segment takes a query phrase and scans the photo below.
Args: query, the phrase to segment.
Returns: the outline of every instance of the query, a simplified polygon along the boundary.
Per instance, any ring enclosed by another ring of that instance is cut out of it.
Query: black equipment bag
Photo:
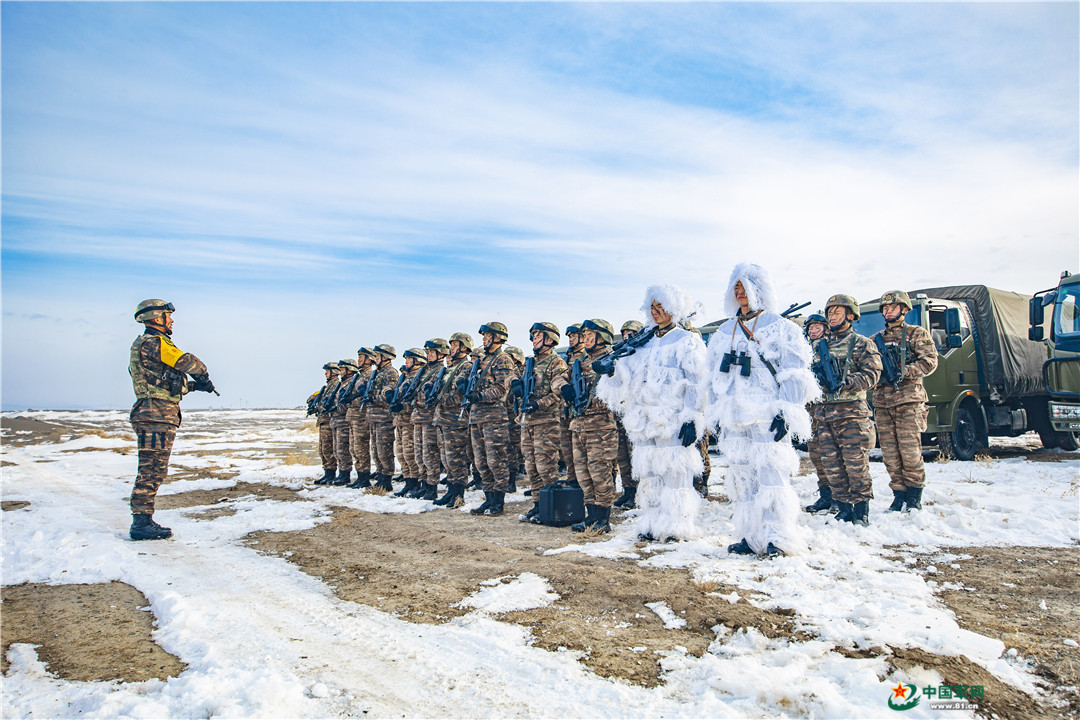
[[[539,518],[542,524],[552,526],[564,526],[583,521],[586,515],[584,504],[584,494],[580,487],[557,484],[540,489],[539,496]]]

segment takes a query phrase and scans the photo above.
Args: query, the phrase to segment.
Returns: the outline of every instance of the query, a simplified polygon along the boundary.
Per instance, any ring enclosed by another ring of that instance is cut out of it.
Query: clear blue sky
[[[403,349],[499,318],[523,347],[530,322],[636,318],[647,284],[677,281],[706,305],[702,323],[720,316],[727,275],[736,261],[753,260],[771,268],[783,301],[822,301],[839,290],[868,299],[888,289],[972,282],[1028,293],[1052,285],[1061,269],[1077,270],[1080,214],[1077,3],[991,4],[67,3],[2,3],[2,406],[126,408],[132,399],[126,367],[138,301],[161,296],[177,304],[175,340],[208,363],[223,397],[191,396],[191,406],[286,406],[298,404],[321,383],[321,364],[383,341]]]

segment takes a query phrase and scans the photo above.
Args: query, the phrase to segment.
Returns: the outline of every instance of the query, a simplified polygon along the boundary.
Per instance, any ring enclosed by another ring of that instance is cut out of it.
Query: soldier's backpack
[[[539,519],[542,524],[552,526],[567,526],[584,520],[586,513],[584,503],[584,494],[580,487],[572,486],[559,483],[540,489],[539,496]]]

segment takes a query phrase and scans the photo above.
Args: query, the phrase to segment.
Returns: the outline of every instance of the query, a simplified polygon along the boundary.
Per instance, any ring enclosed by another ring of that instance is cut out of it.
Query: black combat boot
[[[438,497],[438,484],[424,484],[421,486],[423,489],[423,493],[417,497],[423,501],[435,501]]]
[[[411,492],[406,495],[406,497],[414,499],[422,499],[427,492],[425,483],[418,479],[414,479],[416,486]]]
[[[586,516],[584,520],[571,526],[571,530],[574,532],[584,532],[587,528],[592,523],[597,506],[590,504],[585,504],[586,512]]]
[[[754,554],[754,552],[748,544],[744,537],[739,543],[729,545],[727,549],[729,553],[734,554],[747,555]]]
[[[708,481],[702,476],[696,476],[693,480],[693,487],[701,497],[707,499],[708,495]]]
[[[609,524],[611,508],[596,506],[592,522],[588,526],[590,530],[600,533],[610,533],[610,522]]]
[[[894,498],[887,510],[887,512],[898,512],[903,510],[907,499],[906,490],[899,490],[893,489]]]
[[[142,514],[135,514],[129,532],[130,538],[135,541],[165,539],[169,538],[172,534],[171,529],[159,525],[152,520],[152,515]]]
[[[470,510],[469,513],[476,515],[482,515],[490,508],[493,501],[491,491],[484,491],[485,497],[485,501],[479,506]]]
[[[818,486],[819,494],[819,499],[812,504],[804,507],[805,511],[812,514],[829,511],[833,505],[831,487],[826,484]]]
[[[337,474],[334,480],[329,484],[336,486],[347,486],[350,482],[351,470],[340,470]]]
[[[630,486],[625,486],[623,493],[614,503],[614,507],[624,508],[628,510],[636,508],[636,485],[632,485]]]
[[[335,469],[324,469],[324,474],[318,479],[314,481],[314,484],[319,485],[323,485],[331,483],[334,479],[336,475]]]
[[[362,472],[358,471],[358,475],[357,480],[352,483],[348,486],[350,488],[359,489],[371,487],[370,478],[371,480],[371,472]]]
[[[393,490],[392,480],[389,474],[381,473],[376,475],[376,479],[375,486],[383,489],[389,492]]]
[[[401,497],[406,496],[410,492],[416,489],[416,486],[418,481],[412,478],[404,478],[405,484],[400,490],[394,493],[394,497]]]
[[[490,506],[482,513],[486,516],[501,516],[504,512],[504,507],[505,491],[492,491],[492,501]]]
[[[481,489],[483,486],[483,480],[478,470],[474,469],[472,472],[472,482],[468,486],[468,488],[473,489]]]
[[[540,502],[536,501],[533,506],[526,514],[519,516],[519,522],[533,522],[533,520],[539,516],[539,503]]]
[[[442,496],[434,500],[434,504],[440,506],[452,506],[452,503],[457,496],[457,492],[458,484],[451,481],[448,484],[446,493]]]
[[[768,543],[765,553],[765,556],[769,559],[785,555],[784,551],[776,546],[772,542]]]
[[[907,507],[906,511],[917,510],[921,510],[922,508],[921,500],[923,489],[922,487],[909,487],[906,491],[906,501]]]
[[[518,473],[516,469],[510,469],[509,474],[508,488],[507,492],[514,493],[517,491],[516,481],[518,477]]]
[[[853,505],[853,510],[850,522],[857,525],[868,527],[870,523],[868,518],[869,508],[869,501],[863,500]]]
[[[853,505],[849,503],[837,503],[839,510],[835,516],[835,520],[838,522],[851,522],[853,515]]]

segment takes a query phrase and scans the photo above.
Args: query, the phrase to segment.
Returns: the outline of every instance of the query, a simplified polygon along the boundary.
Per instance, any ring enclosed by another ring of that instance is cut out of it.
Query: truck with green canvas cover
[[[913,305],[906,322],[929,330],[940,356],[936,371],[924,379],[929,409],[924,444],[936,441],[944,454],[960,460],[972,460],[979,449],[987,446],[989,436],[1017,436],[1031,430],[1037,431],[1046,447],[1059,447],[1059,441],[1049,419],[1049,398],[1042,380],[1043,366],[1048,357],[1045,344],[1028,339],[1030,296],[975,284],[909,290]],[[855,324],[856,332],[869,337],[885,326],[876,301],[859,304],[862,316]]]
[[[1080,276],[1066,272],[1062,273],[1058,286],[1035,294],[1029,301],[1029,340],[1046,344],[1048,356],[1043,365],[1042,376],[1044,390],[1048,397],[1048,415],[1052,430],[1049,440],[1062,449],[1074,450],[1080,447],[1080,307]],[[1045,332],[1049,313],[1049,335]]]

